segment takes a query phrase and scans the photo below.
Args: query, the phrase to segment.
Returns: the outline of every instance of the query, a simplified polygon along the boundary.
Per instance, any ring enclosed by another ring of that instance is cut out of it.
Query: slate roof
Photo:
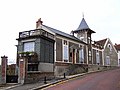
[[[97,43],[102,45],[103,46],[104,46],[107,40],[107,38],[105,39],[101,39],[103,40],[96,41]]]
[[[74,33],[79,32],[84,30],[88,30],[92,33],[96,33],[94,31],[90,29],[86,22],[84,18],[82,18],[82,20],[80,24],[76,30],[74,30]]]
[[[116,44],[114,45],[117,50],[120,50],[120,44]]]
[[[86,22],[84,18],[83,18],[78,28],[76,29],[79,30],[86,29],[90,29]]]
[[[51,31],[57,34],[58,35],[71,39],[77,41],[84,44],[87,44],[76,37],[72,35],[68,34],[58,30],[45,25],[42,25],[47,28]]]

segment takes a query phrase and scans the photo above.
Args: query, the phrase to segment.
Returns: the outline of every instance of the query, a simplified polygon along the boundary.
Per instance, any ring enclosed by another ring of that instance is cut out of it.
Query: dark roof
[[[58,30],[45,25],[42,25],[47,28],[51,31],[57,34],[58,35],[63,36],[70,39],[77,41],[84,44],[87,44],[74,36],[63,32]]]
[[[120,44],[116,44],[114,45],[117,50],[120,50]]]
[[[95,42],[97,42],[97,43],[102,45],[103,46],[104,46],[107,39],[108,38],[104,39],[101,40]]]
[[[83,18],[78,28],[77,29],[77,30],[88,29],[89,29],[89,27],[86,22],[84,18]]]
[[[84,30],[88,30],[92,33],[96,33],[94,31],[90,29],[86,22],[84,18],[82,18],[82,20],[80,24],[77,29],[73,31],[74,33],[79,32]]]

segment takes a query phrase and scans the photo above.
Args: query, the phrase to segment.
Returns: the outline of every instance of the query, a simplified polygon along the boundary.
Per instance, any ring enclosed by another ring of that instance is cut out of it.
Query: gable
[[[116,49],[109,38],[107,38],[107,39],[104,46],[104,50],[107,49],[109,49],[110,51],[114,50],[117,54],[117,50]]]

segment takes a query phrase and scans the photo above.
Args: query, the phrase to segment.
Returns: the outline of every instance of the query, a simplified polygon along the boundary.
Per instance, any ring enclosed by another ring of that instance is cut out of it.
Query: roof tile
[[[103,46],[104,46],[107,39],[108,38],[104,39],[101,40],[95,42],[97,42],[97,43],[102,45]]]

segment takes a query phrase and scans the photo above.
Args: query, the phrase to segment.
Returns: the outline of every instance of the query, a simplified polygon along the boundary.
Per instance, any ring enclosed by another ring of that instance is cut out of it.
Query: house
[[[103,66],[117,66],[118,64],[117,50],[116,49],[109,38],[108,38],[101,40],[97,41],[95,41],[103,47],[102,53],[103,51],[103,57],[102,55],[103,62]]]
[[[116,44],[114,45],[118,53],[118,66],[120,66],[120,44]]]
[[[19,37],[17,38],[18,42],[17,49],[17,57],[18,77],[18,82],[20,83],[24,83],[31,82],[39,80],[44,77],[51,78],[55,76],[64,75],[68,75],[86,72],[89,70],[96,70],[101,69],[105,66],[116,66],[117,64],[117,52],[111,41],[108,38],[103,40],[93,42],[91,36],[91,35],[96,32],[91,29],[90,29],[85,20],[84,17],[83,17],[77,29],[72,31],[72,34],[68,34],[56,29],[50,27],[43,24],[43,20],[42,22],[40,17],[36,23],[36,29],[27,31],[19,32]]]
[[[87,26],[87,29],[86,26],[87,25],[85,21],[83,17],[83,19],[80,25],[77,30],[73,31],[73,34],[77,34],[79,36],[77,37],[76,37],[73,35],[68,34],[58,30],[42,24],[44,23],[42,22],[40,18],[36,23],[36,29],[27,31],[19,32],[19,35],[17,49],[17,63],[19,70],[18,75],[19,73],[19,80],[17,81],[24,83],[27,81],[25,80],[29,81],[28,79],[34,78],[34,82],[36,77],[36,76],[40,78],[45,75],[51,76],[52,75],[62,75],[65,73],[69,75],[69,74],[73,74],[87,71],[88,57],[92,57],[88,55],[88,50],[89,48],[89,54],[91,51],[91,47],[88,48],[88,44],[89,45],[91,45],[91,34],[95,31],[93,31]],[[85,36],[85,41],[81,40],[80,33],[80,32],[84,32]],[[26,80],[24,79],[26,76]]]

